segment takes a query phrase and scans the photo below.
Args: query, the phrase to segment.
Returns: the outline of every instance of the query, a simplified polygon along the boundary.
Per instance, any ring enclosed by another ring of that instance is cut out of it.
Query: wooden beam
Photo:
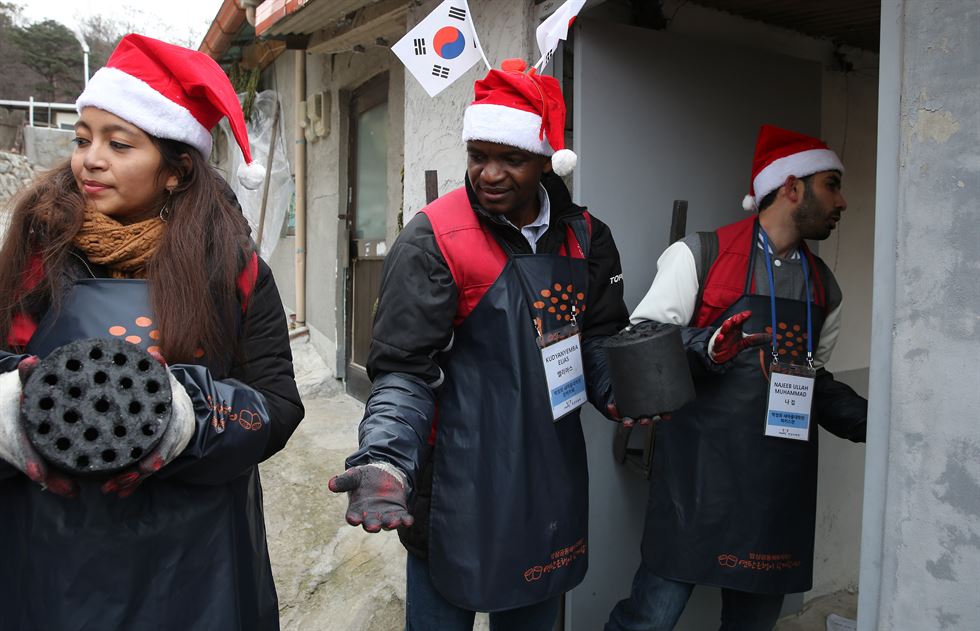
[[[336,24],[320,30],[313,34],[309,42],[308,49],[309,53],[325,53],[338,52],[352,49],[356,44],[375,43],[376,38],[404,31],[404,20],[408,10],[408,2],[404,0],[382,0],[363,7],[352,12],[352,17],[339,20]]]

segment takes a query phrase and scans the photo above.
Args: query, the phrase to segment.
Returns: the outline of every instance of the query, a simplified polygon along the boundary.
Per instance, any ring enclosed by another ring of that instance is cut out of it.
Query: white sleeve
[[[695,260],[691,249],[681,240],[668,247],[658,259],[656,275],[650,288],[630,317],[630,324],[636,324],[645,321],[683,325],[687,325],[694,316],[694,310],[699,286]]]
[[[842,302],[826,316],[821,330],[819,343],[814,355],[814,366],[817,368],[824,367],[829,360],[838,339],[841,319]]]

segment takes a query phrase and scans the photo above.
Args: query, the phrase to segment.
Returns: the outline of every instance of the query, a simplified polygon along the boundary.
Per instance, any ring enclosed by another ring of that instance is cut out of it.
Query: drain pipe
[[[307,240],[306,227],[306,170],[307,166],[305,130],[303,126],[306,116],[305,108],[306,94],[306,50],[295,50],[294,55],[294,103],[295,111],[294,122],[295,204],[295,278],[296,294],[295,307],[296,327],[306,327],[306,244]]]

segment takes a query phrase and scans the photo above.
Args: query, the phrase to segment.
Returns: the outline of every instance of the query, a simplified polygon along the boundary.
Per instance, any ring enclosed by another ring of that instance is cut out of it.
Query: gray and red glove
[[[770,336],[764,333],[750,334],[745,334],[742,329],[743,325],[751,316],[752,312],[748,310],[736,314],[725,320],[713,335],[708,344],[708,356],[714,363],[721,364],[731,360],[744,350],[764,344],[769,340]]]
[[[636,424],[643,426],[648,426],[657,420],[671,420],[671,415],[667,413],[654,414],[648,417],[640,417],[636,418],[621,416],[615,403],[609,403],[607,406],[607,412],[606,416],[612,420],[620,422],[627,428],[631,428]]]
[[[63,497],[74,498],[78,493],[78,485],[72,479],[51,469],[34,448],[25,432],[20,413],[23,384],[37,366],[39,360],[35,355],[22,360],[15,371],[11,371],[0,375],[0,458],[22,472],[45,489]]]
[[[172,374],[162,356],[151,351],[151,355],[167,369],[172,393],[172,408],[171,417],[157,446],[133,467],[121,473],[115,475],[102,485],[101,489],[104,494],[116,493],[121,498],[126,498],[134,493],[143,480],[157,472],[181,453],[187,446],[193,437],[196,429],[196,416],[193,404],[185,388]]]
[[[407,485],[404,474],[392,465],[378,462],[351,468],[342,474],[335,476],[328,481],[328,489],[335,493],[349,492],[349,502],[345,519],[352,526],[362,526],[366,532],[376,532],[410,526],[415,522],[407,508]]]

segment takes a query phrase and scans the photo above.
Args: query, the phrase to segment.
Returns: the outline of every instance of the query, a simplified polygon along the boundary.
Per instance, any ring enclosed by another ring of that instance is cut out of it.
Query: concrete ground
[[[401,631],[404,627],[405,575],[405,552],[394,533],[369,534],[344,522],[347,498],[327,491],[327,479],[344,470],[344,460],[357,446],[357,427],[363,412],[363,404],[343,393],[338,382],[330,377],[326,367],[308,344],[301,341],[293,345],[297,380],[306,408],[306,417],[284,450],[261,466],[268,542],[280,603],[282,631]],[[825,631],[829,613],[856,619],[857,594],[840,592],[808,602],[801,613],[781,620],[775,631]],[[478,614],[475,631],[488,630],[487,616]]]
[[[816,598],[805,603],[802,611],[798,614],[781,619],[775,628],[775,631],[829,631],[826,620],[831,613],[852,620],[857,620],[857,604],[858,596],[856,592],[840,591],[822,597]]]

